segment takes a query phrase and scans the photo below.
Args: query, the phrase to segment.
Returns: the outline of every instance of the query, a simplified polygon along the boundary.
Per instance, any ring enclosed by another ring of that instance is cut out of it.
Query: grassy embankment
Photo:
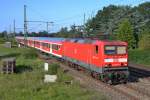
[[[4,38],[0,38],[0,44],[4,43],[5,41],[5,39]]]
[[[129,53],[129,61],[134,63],[144,65],[148,67],[150,67],[150,50],[144,50],[136,49],[134,50],[130,50]]]
[[[17,73],[13,74],[0,74],[0,100],[104,100],[107,98],[106,97],[102,95],[87,89],[80,86],[78,82],[73,82],[73,84],[71,85],[67,85],[63,82],[67,81],[72,80],[72,77],[68,76],[68,75],[63,73],[63,72],[59,67],[58,72],[58,81],[55,83],[44,83],[43,81],[43,77],[45,72],[43,70],[43,66],[44,62],[37,58],[35,53],[34,50],[26,48],[5,48],[0,45],[0,55],[15,56],[16,56],[17,68]]]

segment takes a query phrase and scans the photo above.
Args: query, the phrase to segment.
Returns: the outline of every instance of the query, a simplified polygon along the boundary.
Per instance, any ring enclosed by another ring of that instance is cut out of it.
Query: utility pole
[[[84,12],[84,20],[83,24],[85,25],[85,18],[86,16]]]
[[[86,14],[84,13],[83,26],[83,34],[82,32],[83,37],[84,39],[86,34],[85,30],[85,26]]]
[[[26,5],[24,5],[24,40],[28,39],[27,38],[27,18],[26,15],[27,17],[26,12]]]
[[[9,34],[11,34],[11,25],[9,25]]]
[[[46,22],[47,26],[47,34],[49,31],[49,24],[53,24],[53,22]]]
[[[14,35],[16,32],[15,33],[16,30],[15,23],[15,19],[13,23],[14,27]]]
[[[7,36],[7,40],[9,40],[9,36],[11,35],[11,23],[9,26],[9,30]]]
[[[28,31],[27,23],[30,22],[37,22],[46,23],[46,28],[48,34],[49,31],[49,24],[53,24],[55,22],[43,21],[27,21],[27,17],[26,10],[27,6],[25,4],[24,6],[24,40],[28,39],[27,38],[27,29]]]
[[[47,32],[48,33],[49,29],[48,31],[49,24],[50,23],[46,22]]]

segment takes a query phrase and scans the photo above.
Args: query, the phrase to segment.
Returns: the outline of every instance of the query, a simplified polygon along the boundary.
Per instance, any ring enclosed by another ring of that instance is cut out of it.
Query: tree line
[[[92,18],[89,18],[85,24],[85,25],[79,27],[75,27],[75,25],[70,26],[70,30],[69,31],[67,27],[60,28],[62,29],[57,33],[56,32],[55,36],[60,37],[95,37],[101,39],[107,39],[105,38],[112,40],[120,40],[128,42],[128,45],[130,49],[137,48],[146,49],[150,49],[150,2],[146,2],[134,7],[128,6],[122,6],[110,5],[106,7],[105,7],[101,10],[98,11],[96,15]]]
[[[103,39],[116,40],[120,40],[128,42],[129,48],[131,49],[135,48],[148,49],[150,48],[150,2],[146,2],[134,7],[128,6],[122,6],[110,5],[98,11],[96,15],[93,17],[88,19],[85,25],[77,26],[75,24],[70,26],[70,28],[66,27],[62,27],[59,32],[51,34],[49,34],[45,31],[40,32],[36,33],[37,32],[27,33],[27,36],[34,36],[39,37],[37,36],[55,37],[74,38],[94,38]],[[25,35],[21,32],[20,32],[14,35],[24,36]],[[0,36],[5,36],[6,32],[7,31],[5,31],[1,33]]]

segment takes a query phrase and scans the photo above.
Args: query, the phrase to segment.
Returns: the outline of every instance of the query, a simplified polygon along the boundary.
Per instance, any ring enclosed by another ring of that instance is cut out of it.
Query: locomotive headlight
[[[119,58],[118,61],[121,62],[127,62],[127,58]]]
[[[127,66],[126,62],[124,65]]]
[[[113,62],[113,59],[109,58],[107,58],[103,60],[105,61],[103,62]]]

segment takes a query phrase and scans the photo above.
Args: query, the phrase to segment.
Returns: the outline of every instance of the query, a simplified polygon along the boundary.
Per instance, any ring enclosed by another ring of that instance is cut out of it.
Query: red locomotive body
[[[98,40],[82,39],[62,39],[58,40],[55,38],[42,38],[32,37],[34,38],[29,37],[27,40],[27,44],[28,46],[36,48],[42,51],[53,55],[71,63],[88,70],[90,71],[92,76],[100,79],[105,82],[111,83],[118,82],[126,82],[128,77],[128,61],[127,44],[126,42],[116,41],[102,41]],[[19,43],[23,44],[23,38],[21,37],[16,37]]]
[[[91,71],[91,74],[95,77],[97,77],[106,82],[114,82],[114,80],[118,82],[125,82],[127,81],[128,73],[128,69],[127,64],[128,66],[127,58],[128,60],[127,48],[127,44],[126,42],[116,41],[115,42],[111,41],[107,41],[91,40],[71,40],[69,41],[64,41],[63,46],[64,46],[63,51],[63,56],[65,60],[72,62],[85,68]]]

